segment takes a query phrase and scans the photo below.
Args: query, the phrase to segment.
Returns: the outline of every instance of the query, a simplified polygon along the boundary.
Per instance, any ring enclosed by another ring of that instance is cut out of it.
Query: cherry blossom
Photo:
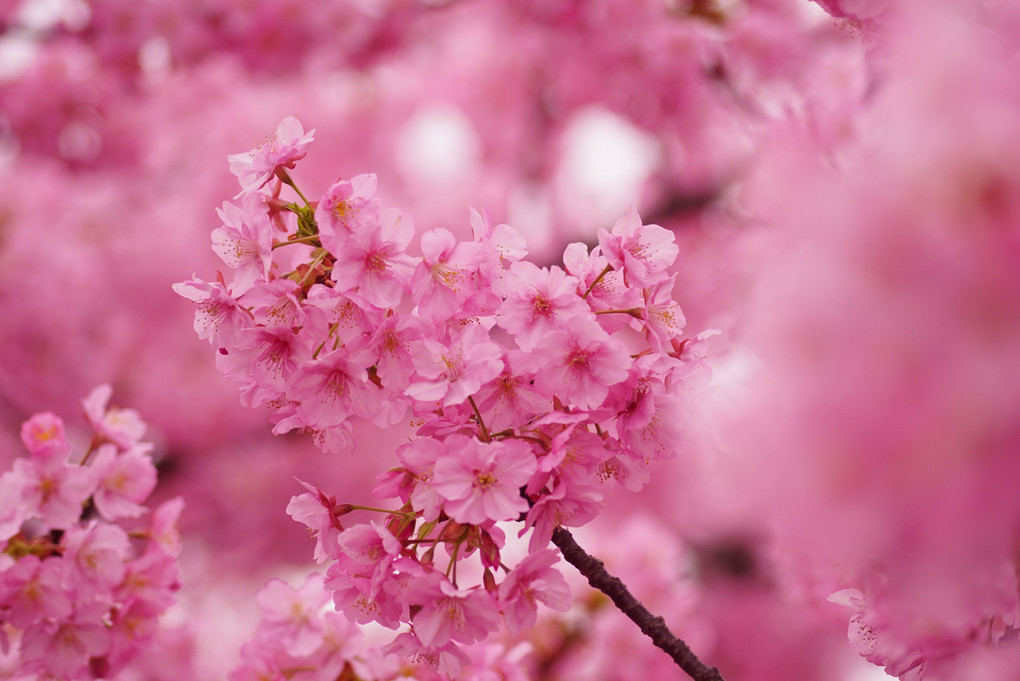
[[[283,119],[277,128],[275,133],[259,144],[250,153],[233,154],[228,158],[231,172],[237,176],[242,188],[240,196],[262,188],[274,176],[278,169],[293,168],[296,161],[305,155],[304,149],[314,138],[314,129],[306,133],[297,119],[291,116]]]

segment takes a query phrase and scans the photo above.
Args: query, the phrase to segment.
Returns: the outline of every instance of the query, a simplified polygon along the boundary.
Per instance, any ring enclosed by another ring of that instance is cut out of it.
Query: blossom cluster
[[[146,648],[156,634],[160,615],[174,602],[174,593],[178,588],[177,554],[181,551],[176,522],[184,504],[178,497],[164,503],[153,512],[148,525],[125,529],[120,522],[139,518],[149,510],[142,505],[157,484],[157,472],[150,455],[153,446],[140,441],[146,427],[134,410],[107,407],[113,389],[105,384],[94,389],[82,403],[94,434],[84,454],[74,454],[61,418],[50,412],[37,413],[22,425],[21,439],[28,453],[0,478],[0,648],[4,653],[0,666],[17,678],[95,679],[112,677]]]
[[[330,596],[323,588],[322,575],[313,572],[297,587],[277,578],[270,579],[255,597],[261,618],[254,635],[241,649],[241,662],[228,674],[228,681],[253,681],[270,678],[299,678],[305,681],[356,678],[365,681],[415,680],[422,681],[440,681],[443,677],[429,665],[429,660],[408,661],[389,653],[361,628],[329,606]],[[471,647],[459,676],[466,681],[483,681],[496,677],[512,681],[524,681],[529,678],[522,663],[530,648],[526,642],[508,648],[497,641]]]
[[[230,281],[194,279],[174,285],[176,292],[196,302],[195,330],[216,348],[219,369],[240,385],[244,404],[269,408],[276,432],[309,431],[325,452],[336,452],[352,445],[352,419],[362,418],[387,428],[413,415],[418,435],[396,450],[399,466],[380,476],[374,496],[400,499],[400,508],[382,511],[386,520],[344,527],[338,518],[362,507],[339,503],[314,486],[293,500],[287,512],[313,530],[316,560],[330,563],[325,582],[337,608],[358,623],[376,622],[390,628],[411,624],[389,647],[413,659],[429,659],[444,673],[455,676],[469,660],[459,645],[481,641],[504,625],[513,634],[535,623],[538,601],[558,610],[569,607],[569,589],[554,567],[558,553],[549,546],[555,527],[583,525],[598,514],[604,489],[619,485],[637,491],[648,479],[648,463],[676,455],[687,412],[706,375],[705,334],[683,338],[684,315],[672,296],[672,266],[678,250],[668,229],[643,223],[633,209],[600,234],[596,248],[574,243],[565,248],[564,267],[539,267],[526,260],[525,241],[515,229],[472,213],[472,240],[458,241],[452,232],[438,227],[420,235],[420,256],[409,253],[415,227],[406,212],[378,205],[373,174],[335,182],[318,201],[308,202],[289,174],[314,136],[288,117],[271,137],[249,153],[229,157],[242,191],[219,211],[223,224],[213,232],[213,248],[233,270]],[[505,535],[498,522],[522,521],[521,537],[531,529],[528,555],[512,569],[502,559]],[[469,588],[457,580],[457,564],[472,555],[479,556],[481,577]],[[292,186],[301,203],[281,200],[283,186]]]

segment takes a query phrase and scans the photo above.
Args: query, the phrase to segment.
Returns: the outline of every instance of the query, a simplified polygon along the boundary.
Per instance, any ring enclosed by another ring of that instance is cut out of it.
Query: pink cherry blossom
[[[541,269],[526,260],[511,265],[507,282],[507,294],[496,322],[513,335],[519,348],[525,351],[532,351],[546,333],[564,328],[572,317],[591,314],[589,307],[577,294],[578,280],[556,267]]]
[[[554,486],[550,492],[543,495],[528,511],[524,528],[520,533],[522,537],[529,528],[534,528],[529,543],[529,552],[534,553],[548,546],[555,527],[579,526],[584,525],[596,516],[599,510],[602,494],[598,489],[584,484],[573,483],[567,484],[560,482]]]
[[[121,603],[139,604],[135,615],[141,615],[144,611],[153,619],[169,608],[175,601],[175,594],[180,588],[178,569],[176,558],[162,551],[146,551],[142,555],[127,562],[123,581],[114,588],[114,596]]]
[[[301,326],[305,321],[305,312],[298,298],[300,288],[297,282],[283,278],[259,284],[250,289],[242,298],[245,307],[249,309],[256,324],[273,327],[292,327]]]
[[[642,290],[626,285],[623,270],[613,270],[597,245],[589,254],[588,246],[581,243],[571,243],[564,249],[563,262],[565,270],[579,280],[581,295],[588,293],[585,299],[593,311],[624,310],[640,307],[642,303]],[[600,314],[597,318],[600,325],[609,333],[615,333],[629,325],[632,320],[628,316],[620,314]]]
[[[484,589],[460,590],[442,575],[436,572],[430,572],[412,583],[408,595],[409,600],[420,608],[413,618],[414,633],[426,647],[442,646],[450,641],[470,643],[484,639],[486,635],[499,628],[499,616],[495,599]]]
[[[25,517],[38,517],[51,529],[70,529],[81,517],[83,505],[95,489],[95,480],[92,470],[75,465],[70,465],[58,460],[44,461],[17,459],[11,473],[18,482]]]
[[[172,557],[178,556],[181,548],[179,524],[179,519],[184,507],[184,500],[180,497],[175,497],[164,502],[153,511],[148,534],[150,539],[149,550],[155,550],[160,551]]]
[[[463,305],[477,289],[475,273],[486,257],[485,249],[481,244],[473,242],[458,242],[452,233],[444,229],[435,229],[421,234],[421,246],[423,257],[416,268],[411,284],[414,302],[418,305],[418,314],[437,323],[463,313]]]
[[[377,348],[378,358],[376,365],[380,381],[385,388],[396,393],[404,392],[414,374],[413,357],[411,353],[411,344],[431,335],[433,328],[425,319],[411,315],[395,315],[386,318],[376,326],[376,330],[368,342],[370,347]]]
[[[242,190],[237,196],[255,191],[264,186],[276,173],[279,168],[293,168],[296,161],[305,156],[304,148],[313,140],[314,130],[305,133],[301,124],[294,116],[288,116],[281,121],[274,134],[247,153],[233,154],[228,157],[231,172],[238,177]]]
[[[550,413],[552,405],[551,399],[538,393],[532,385],[538,364],[530,354],[517,349],[507,352],[503,359],[504,369],[496,378],[483,386],[477,394],[479,407],[486,415],[487,423],[491,430],[499,431],[509,426],[520,428],[537,414]]]
[[[285,650],[287,654],[299,657],[310,654],[322,645],[325,633],[322,629],[318,614],[330,599],[328,592],[323,590],[323,580],[321,575],[313,573],[307,577],[302,585],[296,588],[279,579],[270,579],[256,596],[256,603],[263,616],[259,634]]]
[[[425,402],[436,402],[445,406],[458,405],[478,391],[481,386],[498,375],[502,368],[500,347],[488,340],[488,335],[484,328],[475,324],[469,324],[448,344],[427,338],[411,343],[411,354],[416,372],[424,380],[413,383],[405,390],[405,394],[414,399]]]
[[[352,621],[360,623],[376,622],[387,628],[396,629],[407,616],[406,605],[399,596],[405,589],[405,583],[418,577],[423,572],[419,562],[398,557],[400,543],[383,527],[373,524],[372,527],[361,525],[346,531],[358,530],[345,540],[347,546],[340,558],[327,569],[324,586],[331,591],[335,607]]]
[[[543,353],[546,364],[536,373],[535,388],[548,397],[554,395],[564,402],[589,410],[599,408],[608,395],[610,387],[627,379],[629,373],[630,357],[621,342],[609,336],[594,322],[583,320],[570,325],[565,329],[548,334],[543,341]]]
[[[375,174],[360,174],[348,180],[340,180],[330,187],[316,205],[314,214],[323,246],[333,254],[341,253],[347,240],[351,235],[377,223],[379,216],[378,200],[372,198],[377,188],[377,178]]]
[[[128,537],[125,531],[118,525],[102,524],[93,521],[87,525],[71,527],[64,535],[62,539],[65,561],[65,582],[81,597],[96,595],[113,588],[124,579],[130,548]]]
[[[499,605],[509,632],[515,634],[530,628],[534,625],[537,618],[537,601],[555,610],[564,611],[570,607],[570,590],[562,574],[551,567],[560,561],[555,549],[545,549],[530,554],[509,573],[499,588]]]
[[[39,661],[44,669],[57,678],[76,678],[86,666],[90,658],[100,656],[110,649],[110,635],[100,618],[106,608],[98,604],[80,605],[70,619],[42,621],[25,631],[22,641],[22,654],[27,661]]]
[[[305,525],[316,541],[313,557],[320,563],[339,557],[338,537],[343,528],[339,520],[340,510],[337,505],[335,496],[328,496],[319,489],[303,481],[297,480],[309,491],[293,497],[286,508],[286,513],[296,521]]]
[[[250,195],[241,206],[226,201],[217,212],[223,224],[212,232],[213,251],[230,267],[236,271],[230,287],[237,295],[244,294],[255,282],[265,280],[270,270],[272,255],[272,226],[261,200],[257,195]]]
[[[241,331],[253,324],[250,314],[240,306],[237,300],[222,283],[208,283],[193,277],[192,281],[175,283],[172,289],[179,295],[197,303],[194,322],[195,331],[201,339],[208,339],[216,347],[225,349],[235,347],[242,343]]]
[[[449,641],[441,645],[433,646],[426,645],[415,634],[406,632],[400,634],[382,650],[386,653],[397,653],[402,658],[418,664],[424,665],[429,669],[450,679],[458,678],[470,659],[455,642]]]
[[[50,458],[65,458],[70,452],[70,445],[66,442],[63,420],[51,412],[43,412],[34,415],[22,424],[21,431],[21,441],[33,457]]]
[[[371,361],[363,350],[351,354],[346,347],[327,353],[323,353],[315,360],[306,364],[296,371],[287,383],[288,397],[296,402],[298,415],[317,430],[341,424],[353,415],[372,417],[379,406],[379,389],[368,380],[366,368]]]
[[[50,557],[43,560],[30,554],[20,558],[14,565],[0,573],[0,609],[6,621],[23,630],[42,619],[61,620],[67,618],[72,612],[72,601],[62,585],[64,559],[60,557]]]
[[[599,230],[599,245],[610,266],[624,271],[626,281],[629,285],[642,288],[649,287],[661,281],[667,277],[666,271],[673,263],[679,251],[672,233],[658,225],[643,225],[637,212],[633,207],[615,223],[611,231]]]
[[[484,257],[479,273],[484,284],[491,288],[496,295],[505,296],[507,280],[505,274],[512,264],[520,260],[527,254],[525,238],[514,228],[505,224],[493,225],[488,211],[479,212],[472,209],[470,219],[474,240],[483,246]]]
[[[514,440],[486,443],[471,439],[451,437],[447,439],[447,453],[436,460],[433,487],[445,500],[444,511],[458,522],[471,524],[514,519],[528,509],[528,501],[521,497],[519,490],[536,470],[537,464],[528,444]]]
[[[357,291],[358,295],[376,307],[383,308],[395,307],[407,289],[416,264],[414,260],[404,252],[414,233],[414,227],[410,216],[396,209],[385,209],[380,211],[378,228],[360,230],[347,239],[336,257],[332,272],[332,278],[341,292]]]
[[[96,483],[93,499],[97,510],[105,520],[137,517],[147,510],[140,504],[146,500],[156,486],[157,472],[149,454],[150,448],[136,446],[120,454],[113,446],[101,446],[95,455],[91,466]]]
[[[413,485],[408,498],[415,510],[421,513],[423,518],[428,521],[437,520],[442,508],[443,498],[434,488],[432,483],[435,475],[435,464],[446,450],[448,446],[443,442],[433,438],[424,437],[415,439],[397,449],[396,456],[403,465],[403,470],[411,479]]]
[[[351,574],[366,575],[371,579],[373,593],[377,593],[390,574],[390,565],[399,557],[401,545],[394,535],[385,527],[375,522],[358,525],[341,531],[338,542],[342,553],[338,559],[338,564]]]
[[[146,426],[136,410],[108,407],[109,400],[112,395],[112,387],[108,384],[102,384],[93,389],[83,401],[85,413],[97,435],[112,442],[122,449],[127,449],[138,443],[145,433]]]
[[[673,299],[672,294],[675,279],[671,277],[644,291],[645,301],[644,310],[645,330],[650,346],[658,352],[667,352],[670,347],[670,342],[681,334],[686,324],[686,319],[678,303]]]

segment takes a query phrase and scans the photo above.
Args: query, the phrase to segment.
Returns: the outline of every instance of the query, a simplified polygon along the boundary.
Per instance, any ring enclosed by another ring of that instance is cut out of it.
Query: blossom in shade
[[[172,557],[178,556],[181,548],[179,525],[179,519],[184,507],[184,500],[180,497],[174,497],[164,502],[157,507],[152,514],[149,530],[150,541],[148,550],[158,550]]]
[[[155,487],[157,480],[157,472],[149,454],[149,448],[137,446],[119,454],[114,446],[103,446],[99,448],[94,456],[91,468],[95,477],[96,487],[93,498],[96,509],[105,520],[137,517],[147,510],[139,504],[147,499]]]
[[[10,474],[19,482],[24,518],[38,517],[51,529],[68,529],[80,519],[83,505],[92,493],[95,485],[92,470],[58,460],[17,459]]]
[[[280,646],[290,655],[298,657],[310,654],[321,646],[324,634],[318,614],[330,599],[329,592],[324,590],[322,576],[314,572],[307,577],[302,585],[296,588],[279,579],[269,579],[256,596],[256,604],[263,617],[259,625],[260,635]]]
[[[74,586],[80,597],[103,592],[119,584],[125,575],[126,569],[125,565],[130,551],[129,539],[125,531],[118,525],[100,523],[93,521],[87,525],[73,527],[66,532],[62,539],[65,561],[65,582]]]
[[[559,555],[555,549],[544,549],[529,555],[512,570],[500,585],[498,593],[499,605],[509,632],[515,634],[531,628],[537,619],[537,602],[542,602],[554,610],[565,611],[570,607],[570,590],[562,574],[552,567],[559,562]]]
[[[499,628],[499,616],[495,600],[486,590],[478,588],[460,590],[440,573],[431,570],[410,585],[407,595],[408,601],[420,608],[412,620],[415,633],[424,645],[429,647],[440,646],[452,640],[462,643],[471,643],[484,639],[488,633],[495,631]]]
[[[72,611],[72,602],[61,585],[64,558],[52,557],[42,560],[37,556],[30,554],[20,558],[14,565],[0,572],[0,609],[6,621],[23,630],[42,619],[60,620],[69,616]]]
[[[534,553],[548,546],[555,528],[562,526],[581,526],[593,519],[601,508],[602,495],[599,489],[580,483],[572,482],[568,485],[560,482],[553,486],[550,492],[542,496],[529,510],[525,522],[525,528],[520,531],[522,537],[529,528],[534,528],[529,544],[529,552]]]
[[[83,401],[85,413],[96,434],[112,442],[122,449],[128,449],[135,445],[145,433],[146,425],[136,410],[108,407],[108,403],[112,393],[112,387],[108,384],[102,384],[93,389]]]
[[[40,661],[45,670],[55,678],[66,679],[78,678],[90,658],[103,655],[110,649],[110,632],[100,621],[107,607],[97,603],[77,607],[72,617],[59,620],[45,620],[27,629],[22,638],[22,656],[27,661]]]
[[[66,440],[63,420],[51,412],[42,412],[34,415],[22,424],[20,433],[22,442],[33,457],[52,458],[64,458],[70,451],[70,447]]]
[[[449,641],[441,645],[431,646],[424,644],[415,634],[406,632],[400,634],[389,644],[383,648],[383,652],[388,654],[395,653],[413,663],[421,664],[449,679],[459,678],[464,666],[470,663],[470,659],[455,642]]]
[[[22,501],[22,478],[12,470],[0,475],[0,541],[5,541],[19,532],[22,524],[26,519]]]

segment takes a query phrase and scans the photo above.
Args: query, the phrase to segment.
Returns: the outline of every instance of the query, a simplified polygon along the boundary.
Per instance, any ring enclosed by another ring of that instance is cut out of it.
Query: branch
[[[588,554],[577,544],[570,532],[558,526],[553,532],[552,541],[561,551],[565,559],[581,572],[592,587],[609,596],[618,609],[639,626],[642,632],[650,638],[655,645],[670,655],[677,665],[695,681],[725,681],[715,667],[709,667],[700,660],[681,639],[677,638],[668,628],[662,617],[652,615],[645,606],[632,595],[620,579],[608,573],[602,561]]]

